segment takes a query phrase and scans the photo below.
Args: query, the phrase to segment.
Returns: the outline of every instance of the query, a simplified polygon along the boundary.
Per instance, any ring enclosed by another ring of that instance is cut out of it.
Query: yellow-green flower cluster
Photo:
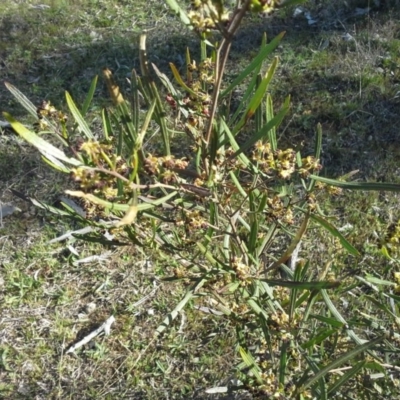
[[[340,195],[343,191],[343,189],[341,188],[325,184],[325,183],[320,182],[316,182],[315,187],[317,189],[321,191],[325,191],[330,195]]]
[[[229,13],[223,9],[222,1],[204,0],[192,0],[192,10],[187,13],[192,25],[197,31],[202,32],[209,32],[217,27],[218,24],[225,23],[229,20]]]
[[[394,272],[394,280],[396,284],[396,285],[394,289],[394,293],[398,295],[399,293],[400,295],[400,272]]]
[[[269,14],[273,12],[278,8],[280,7],[283,2],[282,0],[252,0],[250,4],[250,10],[254,12],[258,12],[262,13]]]
[[[287,224],[291,224],[294,222],[294,218],[292,210],[290,207],[286,206],[280,197],[276,195],[276,196],[267,199],[268,208],[266,209],[267,215],[269,219],[278,220],[282,222]]]
[[[79,167],[71,170],[71,175],[73,180],[78,183],[80,188],[85,192],[92,192],[108,200],[112,200],[116,197],[118,192],[117,187],[117,177],[113,175],[96,169],[96,167],[100,167],[118,174],[122,176],[126,176],[130,170],[121,156],[114,155],[112,145],[90,140],[81,144],[79,150],[87,155],[89,166],[93,165],[94,168],[86,167]]]
[[[90,161],[91,162],[97,165],[107,162],[109,158],[108,154],[112,151],[112,145],[90,140],[90,141],[85,142],[80,146],[80,150],[86,153]]]
[[[101,193],[106,199],[110,199],[114,198],[117,194],[117,190],[115,187],[116,183],[115,182],[116,178],[110,175],[107,175],[101,172],[95,171],[91,169],[79,167],[71,170],[71,174],[74,181],[78,183],[81,189],[86,192],[90,191],[96,194]]]
[[[173,183],[178,181],[178,176],[177,171],[186,169],[188,162],[185,158],[177,159],[172,155],[161,157],[154,156],[151,154],[149,154],[144,163],[144,167],[147,173],[151,175],[155,175],[161,177],[164,183]]]
[[[398,257],[398,255],[400,251],[400,220],[396,222],[398,223],[394,223],[389,226],[385,237],[385,244],[387,248],[390,252],[391,257]]]
[[[302,166],[298,168],[295,150],[290,148],[283,150],[279,149],[274,152],[272,151],[270,143],[266,142],[258,141],[255,146],[252,159],[257,162],[259,168],[269,175],[276,175],[280,178],[284,179],[288,179],[292,176],[294,172],[298,172],[301,176],[306,177],[312,172],[319,171],[322,167],[318,160],[317,160],[312,155],[302,159]]]
[[[241,258],[235,257],[234,257],[231,263],[231,266],[235,272],[238,279],[242,281],[246,281],[249,277],[250,273],[250,269],[248,265],[244,264],[241,260]]]
[[[41,104],[36,110],[38,121],[35,125],[35,129],[38,131],[46,129],[49,127],[47,121],[43,118],[46,118],[60,124],[65,125],[67,120],[67,116],[62,112],[58,110],[52,105],[50,101],[44,100]]]
[[[207,227],[206,222],[206,221],[199,210],[185,210],[185,219],[188,226],[194,230],[198,230]]]

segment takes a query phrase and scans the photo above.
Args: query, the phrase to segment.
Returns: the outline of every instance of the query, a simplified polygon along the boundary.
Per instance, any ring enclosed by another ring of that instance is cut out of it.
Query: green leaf
[[[242,145],[238,151],[228,158],[232,159],[240,155],[254,145],[258,140],[262,140],[267,137],[270,130],[280,124],[285,116],[289,110],[290,101],[290,97],[287,97],[284,104],[279,112],[272,120],[268,121],[260,131],[256,133],[247,141]]]
[[[314,337],[305,343],[301,345],[301,348],[306,349],[311,348],[316,345],[320,344],[322,342],[330,336],[336,333],[337,333],[337,329],[324,329],[324,330]]]
[[[326,317],[321,315],[311,314],[310,317],[318,320],[332,326],[336,328],[341,328],[346,324],[342,322],[337,320],[337,319]]]
[[[30,114],[36,119],[38,119],[37,111],[37,107],[21,92],[14,86],[8,82],[4,82],[6,87],[18,101],[28,112]]]
[[[366,281],[372,283],[381,285],[392,286],[396,286],[396,283],[389,281],[383,280],[367,274],[365,278]],[[362,280],[361,276],[360,279],[361,280]]]
[[[244,362],[253,374],[254,376],[260,384],[264,382],[263,381],[260,372],[261,372],[254,359],[251,355],[250,353],[246,352],[244,348],[240,346],[239,347],[239,353]]]
[[[50,155],[51,157],[65,162],[75,166],[81,166],[82,164],[79,160],[72,158],[67,157],[64,152],[63,152],[49,143],[33,132],[29,130],[23,125],[14,119],[9,113],[3,112],[3,114],[6,119],[11,125],[14,130],[26,141],[38,149],[46,158]]]
[[[176,0],[166,0],[167,5],[169,6],[174,13],[178,15],[181,20],[189,29],[193,29],[191,22],[188,16],[185,11],[181,8]]]
[[[82,111],[81,113],[83,117],[85,116],[88,110],[93,99],[94,94],[96,89],[98,77],[97,74],[93,79],[88,93],[85,99],[84,103],[82,107]]]
[[[229,174],[232,180],[232,181],[238,190],[240,194],[241,194],[243,198],[247,198],[248,196],[248,195],[240,183],[235,174],[235,171],[230,171]]]
[[[156,335],[160,335],[175,319],[179,313],[194,296],[195,298],[195,293],[206,283],[206,279],[199,279],[196,283],[192,285],[186,293],[182,300],[178,303],[174,310],[170,312],[156,330]]]
[[[273,120],[274,116],[274,112],[273,107],[272,98],[270,94],[268,94],[266,100],[266,121],[270,121]],[[269,143],[270,143],[272,152],[277,150],[276,127],[276,126],[273,126],[267,133]]]
[[[252,71],[258,67],[266,58],[279,44],[286,32],[282,32],[274,38],[269,44],[261,48],[259,53],[248,66],[243,70],[239,76],[235,78],[231,84],[221,93],[220,98],[222,99],[225,97],[237,86],[250,75]]]
[[[175,79],[182,88],[187,92],[196,97],[197,97],[197,94],[190,88],[186,85],[179,73],[179,72],[173,63],[171,63],[169,64]]]
[[[310,177],[311,178],[324,183],[334,186],[352,190],[378,191],[389,191],[400,192],[400,184],[388,183],[363,182],[348,182],[337,180],[327,178],[316,175],[311,174]]]
[[[232,158],[238,156],[241,161],[249,168],[252,169],[256,169],[253,165],[251,161],[248,159],[246,155],[242,153],[230,129],[227,125],[223,119],[221,119],[221,123],[224,131],[229,140],[230,144],[234,151],[235,149],[237,154],[238,155],[229,157]]]
[[[344,325],[346,326],[346,331],[349,336],[356,344],[361,345],[366,342],[362,339],[357,336],[354,331],[348,328],[348,325],[346,321],[339,312],[335,306],[332,302],[326,290],[321,290],[321,294],[328,308],[335,318]],[[370,353],[373,357],[374,355]]]
[[[60,172],[66,173],[70,173],[71,170],[54,157],[48,154],[46,156],[42,156],[43,161],[47,163],[51,168]]]
[[[107,209],[114,211],[128,211],[131,206],[128,204],[121,204],[107,201],[96,196],[92,194],[86,193],[79,191],[74,191],[66,190],[65,193],[71,196],[83,198],[93,203],[101,206]],[[178,192],[174,191],[165,196],[158,199],[145,202],[141,203],[137,205],[137,211],[143,211],[148,210],[157,206],[163,204],[172,198],[177,195]]]
[[[256,300],[252,298],[249,298],[247,302],[254,312],[261,318],[262,318],[267,321],[269,318],[269,314],[262,308],[260,306]]]
[[[294,289],[309,290],[314,290],[331,289],[339,287],[342,283],[339,281],[332,281],[334,282],[329,281],[301,282],[290,281],[280,280],[276,280],[260,279],[266,282],[271,286],[278,286],[290,288]]]
[[[38,121],[37,107],[21,92],[14,86],[8,82],[4,82],[6,87],[23,107]],[[43,115],[43,119],[49,127],[51,127],[53,132],[52,133],[57,130],[57,127],[53,124],[54,123],[44,116]]]
[[[338,238],[342,246],[347,250],[349,254],[356,256],[357,256],[361,255],[359,253],[345,238],[334,226],[327,221],[321,217],[316,215],[311,215],[311,218],[318,223],[327,230],[335,237]]]
[[[262,80],[256,89],[255,93],[250,101],[246,111],[241,119],[233,129],[232,132],[234,136],[238,133],[243,126],[247,123],[249,119],[253,117],[257,109],[260,105],[265,95],[268,86],[275,72],[277,65],[278,61],[278,57],[275,57],[267,72]]]
[[[335,360],[328,364],[328,365],[321,369],[304,383],[300,392],[312,385],[321,378],[323,377],[332,370],[347,362],[349,362],[353,359],[359,354],[373,347],[384,340],[385,336],[380,336],[375,339],[363,344],[358,346],[339,357]]]
[[[49,205],[43,202],[37,200],[33,198],[29,198],[29,201],[35,206],[50,212],[56,215],[63,216],[69,216],[69,217],[73,216],[74,217],[78,215],[73,211],[65,211],[55,207]]]
[[[75,120],[79,127],[81,132],[85,135],[88,140],[93,140],[94,136],[89,127],[74,102],[72,98],[68,92],[66,92],[66,98],[68,106]]]
[[[133,68],[131,75],[131,97],[132,117],[135,131],[138,132],[139,128],[139,116],[140,112],[139,93],[139,79],[135,70]]]
[[[279,374],[279,383],[283,388],[285,384],[286,373],[287,363],[287,350],[290,346],[290,342],[288,341],[283,341],[281,346],[280,353]]]
[[[317,379],[319,388],[319,392],[315,387],[315,392],[316,392],[318,396],[317,395],[318,400],[327,400],[327,389],[325,380],[323,376],[322,376]],[[306,356],[305,357],[305,358],[309,365],[311,369],[314,373],[318,373],[319,369],[319,367],[317,363],[312,357]],[[307,377],[303,375],[303,377],[301,380],[301,384],[307,380]],[[304,392],[303,386],[299,386],[301,387],[301,392]]]
[[[319,160],[321,155],[322,147],[322,127],[320,123],[317,124],[316,134],[315,147],[314,151],[314,155],[315,159]]]
[[[103,109],[102,112],[103,132],[106,140],[110,140],[110,137],[113,136],[113,133],[111,124],[110,119],[108,115],[108,113],[106,109]],[[117,155],[121,155],[120,151]]]

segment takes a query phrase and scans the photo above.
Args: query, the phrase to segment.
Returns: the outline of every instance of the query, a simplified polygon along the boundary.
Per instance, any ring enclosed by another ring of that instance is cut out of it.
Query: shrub
[[[156,337],[171,325],[184,307],[195,302],[220,318],[228,319],[236,331],[236,350],[242,361],[237,366],[239,388],[244,388],[259,396],[278,398],[328,398],[351,387],[361,393],[364,389],[360,378],[369,371],[384,371],[382,354],[393,351],[389,340],[398,340],[399,335],[377,324],[372,336],[345,317],[333,300],[354,287],[329,278],[329,261],[317,275],[309,259],[299,259],[299,249],[310,226],[325,229],[350,256],[356,259],[360,254],[329,221],[318,204],[326,196],[340,195],[341,188],[365,190],[399,190],[398,185],[349,182],[320,177],[321,127],[317,126],[314,154],[303,154],[294,148],[280,148],[276,133],[290,107],[290,99],[286,98],[276,113],[268,86],[278,66],[278,57],[274,58],[264,73],[263,64],[285,36],[283,32],[269,42],[264,34],[259,51],[249,66],[230,82],[223,81],[232,41],[246,12],[271,12],[280,5],[291,5],[299,1],[284,2],[247,0],[227,11],[222,1],[200,0],[193,2],[189,14],[173,0],[166,0],[184,24],[196,32],[200,40],[201,58],[197,62],[186,52],[186,68],[183,74],[171,63],[171,70],[175,83],[147,60],[145,34],[140,37],[140,74],[133,70],[131,78],[131,95],[128,102],[107,68],[102,72],[115,108],[101,112],[102,134],[93,132],[85,119],[95,91],[97,77],[93,81],[88,95],[80,110],[67,92],[66,99],[73,122],[69,122],[64,114],[45,103],[39,110],[17,89],[7,82],[7,87],[27,110],[38,119],[38,133],[31,131],[5,113],[7,119],[18,134],[37,148],[51,167],[70,175],[74,185],[66,194],[81,201],[85,214],[79,213],[65,200],[63,211],[34,200],[35,204],[58,214],[73,218],[93,228],[91,233],[80,238],[110,245],[116,240],[152,249],[169,257],[173,267],[165,269],[166,280],[182,282],[186,285],[186,294],[155,331]],[[398,325],[398,318],[384,302],[400,300],[394,295],[385,295],[378,285],[393,284],[368,278],[384,296],[382,304],[376,304],[394,324]],[[244,84],[240,102],[234,108],[232,100],[233,93]],[[61,145],[55,146],[40,136],[49,132]],[[331,372],[344,365],[341,375],[337,377]],[[144,101],[146,112],[142,115],[140,98]],[[112,237],[102,235],[105,229]]]

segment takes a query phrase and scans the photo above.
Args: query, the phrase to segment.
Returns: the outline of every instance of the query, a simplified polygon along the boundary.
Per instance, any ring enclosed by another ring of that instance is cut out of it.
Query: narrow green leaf
[[[197,94],[190,88],[186,85],[179,73],[179,72],[173,63],[170,63],[170,67],[174,76],[175,79],[182,88],[187,92],[196,97],[197,97]]]
[[[365,369],[368,369],[377,371],[384,374],[387,374],[387,370],[382,365],[377,362],[373,361],[369,362],[368,361],[365,365]]]
[[[283,341],[281,346],[280,353],[279,374],[279,383],[283,388],[285,384],[286,373],[287,361],[287,350],[290,346],[290,342],[288,341]]]
[[[315,387],[315,391],[317,395],[318,400],[327,400],[327,389],[325,380],[323,376],[322,376],[317,379],[319,388],[319,392]],[[318,373],[319,369],[319,366],[314,359],[308,356],[304,356],[309,365],[311,369],[314,373]],[[306,375],[304,380],[302,377],[301,381],[302,383],[307,380]],[[301,391],[303,392],[304,391],[303,386],[301,386]]]
[[[364,182],[348,182],[337,180],[327,178],[316,175],[311,174],[310,177],[311,178],[321,182],[329,184],[333,186],[340,187],[346,189],[354,190],[377,191],[389,191],[400,192],[400,184],[388,183]]]
[[[320,123],[318,123],[316,131],[316,135],[314,152],[314,156],[316,160],[320,160],[321,153],[322,149],[322,127]],[[312,192],[315,186],[316,181],[312,178],[311,181],[308,186],[307,189],[308,192]],[[303,178],[303,184],[306,188],[306,184]],[[300,163],[301,161],[301,157],[299,152]]]
[[[105,138],[107,141],[110,140],[110,137],[113,136],[112,128],[109,116],[107,111],[105,108],[102,110],[102,114],[103,130]],[[117,155],[121,155],[120,151]]]
[[[94,136],[86,122],[83,117],[79,111],[72,98],[68,92],[65,93],[68,106],[73,116],[75,121],[78,125],[80,129],[81,132],[85,135],[88,140],[93,140]]]
[[[398,326],[400,322],[400,320],[394,313],[390,311],[388,307],[385,306],[385,304],[371,296],[367,295],[364,297],[385,313],[393,319]]]
[[[261,372],[254,359],[251,355],[250,353],[246,352],[244,348],[240,346],[239,347],[239,353],[244,362],[253,374],[254,376],[260,384],[264,382],[263,381],[260,372]]]
[[[239,115],[242,115],[248,103],[248,100],[255,89],[257,84],[262,65],[260,62],[249,75],[252,74],[252,76],[249,83],[245,85],[247,86],[245,92],[241,95],[241,99],[234,113],[229,119],[229,126],[235,126],[235,122],[237,121]],[[266,41],[267,37],[265,31],[262,38],[262,42],[261,46],[260,51],[264,48]],[[260,114],[262,114],[261,108],[259,108]],[[261,129],[262,124],[257,130]],[[229,93],[231,97],[233,93]]]
[[[316,134],[315,147],[314,151],[314,155],[315,159],[319,160],[321,155],[322,147],[322,126],[319,122],[317,125]]]
[[[180,98],[178,93],[173,85],[169,79],[164,73],[160,72],[158,68],[153,64],[152,65],[154,70],[161,81],[168,91],[168,92],[173,98],[176,102],[179,108],[179,110],[186,119],[189,115],[187,108]]]
[[[152,104],[151,104],[147,113],[146,114],[145,120],[142,127],[140,132],[137,138],[137,142],[135,146],[138,151],[142,146],[144,138],[148,130],[156,105],[157,101],[154,99]]]
[[[268,132],[274,127],[278,126],[282,121],[285,116],[289,110],[290,101],[290,97],[288,97],[279,112],[272,120],[268,121],[260,131],[256,133],[247,141],[241,146],[239,150],[234,153],[229,159],[232,159],[240,155],[254,145],[258,140],[262,140],[268,136]]]
[[[242,162],[248,167],[255,170],[256,169],[251,162],[241,150],[234,137],[230,129],[227,125],[223,119],[221,119],[221,123],[223,126],[224,131],[229,140],[231,146],[232,146],[233,150],[236,150],[237,155]],[[235,155],[230,157],[231,158],[237,157]]]
[[[193,29],[191,22],[185,11],[181,8],[176,0],[166,0],[167,5],[169,6],[174,13],[178,15],[181,20],[189,29]]]
[[[366,361],[361,361],[355,365],[343,375],[332,384],[330,388],[328,388],[328,395],[333,396],[341,386],[347,382],[354,376],[362,369],[366,366]]]
[[[319,344],[333,334],[337,333],[337,329],[325,329],[317,335],[313,337],[313,338],[301,345],[301,348],[306,349],[314,347],[314,346]]]
[[[4,82],[6,87],[17,100],[28,112],[30,114],[38,121],[37,108],[22,92],[21,92],[14,86],[8,82]],[[44,116],[42,116],[43,120],[46,122],[47,126],[51,127],[51,132],[49,133],[53,133],[58,130],[57,129],[57,128],[51,120]]]
[[[341,328],[346,324],[334,318],[331,318],[320,315],[312,314],[310,314],[310,317],[318,320],[332,326],[336,328]]]
[[[254,218],[251,224],[251,229],[248,242],[248,245],[247,245],[249,253],[253,255],[254,256],[256,256],[255,252],[257,243],[259,228],[259,223],[257,219],[258,218]]]
[[[220,98],[222,99],[225,97],[237,86],[251,74],[253,70],[257,68],[279,44],[286,32],[282,32],[274,38],[268,45],[262,47],[259,53],[247,67],[242,71],[240,75],[234,79],[232,83],[221,93]]]
[[[96,75],[93,79],[88,93],[85,99],[84,103],[82,107],[82,111],[81,113],[83,118],[86,115],[91,103],[93,99],[97,84],[98,76]]]
[[[138,132],[139,130],[139,116],[140,112],[139,91],[139,79],[135,70],[133,68],[131,75],[131,100],[132,114],[132,118],[134,126],[135,131]]]
[[[323,227],[331,233],[334,237],[338,238],[342,246],[347,250],[349,254],[356,256],[359,256],[359,253],[345,238],[334,226],[320,216],[311,214],[311,218],[317,222]]]
[[[35,133],[29,130],[23,125],[14,119],[9,113],[3,112],[3,114],[6,119],[11,125],[14,130],[26,141],[35,147],[46,157],[49,155],[57,159],[65,162],[75,166],[79,166],[83,164],[79,160],[72,158],[67,157],[63,152],[46,141],[39,136]]]
[[[84,198],[93,203],[101,206],[105,208],[110,210],[121,211],[128,211],[131,205],[127,204],[123,204],[111,202],[102,199],[96,196],[91,194],[78,191],[73,191],[67,190],[65,193],[71,196]],[[178,192],[174,191],[167,195],[158,199],[146,202],[141,203],[137,205],[137,211],[143,211],[148,210],[164,203],[176,196]]]
[[[365,343],[365,340],[362,339],[357,336],[354,331],[349,328],[347,323],[346,321],[339,312],[335,306],[332,302],[326,290],[321,290],[320,292],[328,308],[335,318],[340,322],[346,327],[346,331],[349,336],[356,344],[361,345]],[[375,357],[371,352],[370,354]]]
[[[260,279],[266,282],[271,286],[278,286],[290,288],[294,289],[307,290],[312,290],[333,289],[339,287],[342,283],[339,281],[332,281],[334,282],[329,281],[301,282],[290,281],[280,280],[276,280]]]
[[[230,171],[229,174],[232,180],[232,181],[238,190],[240,194],[241,194],[243,198],[247,198],[248,196],[246,192],[243,188],[236,176],[235,173],[235,171]]]
[[[182,300],[178,303],[174,310],[170,312],[156,330],[156,335],[160,335],[175,319],[179,313],[195,295],[196,292],[206,283],[206,279],[199,279],[196,283],[192,285],[186,293]]]
[[[359,354],[365,351],[370,349],[376,345],[384,340],[385,336],[380,336],[375,339],[358,346],[339,357],[320,370],[313,376],[306,381],[301,389],[305,389],[314,384],[318,380],[323,377],[333,369],[337,368],[344,363],[349,362],[353,359]]]
[[[38,119],[37,112],[37,107],[21,92],[14,86],[8,82],[4,82],[6,87],[18,101],[28,112],[30,114],[36,119]]]
[[[123,134],[124,132],[123,138],[129,148],[131,148],[132,144],[136,143],[137,136],[137,132],[135,126],[131,117],[130,111],[126,102],[124,101],[119,103],[116,108],[119,119],[119,123],[123,129],[122,130]],[[151,103],[147,105],[150,106]]]
[[[266,120],[267,122],[273,120],[274,116],[272,97],[269,93],[266,99]],[[271,151],[276,151],[277,149],[276,127],[277,126],[272,126],[270,130],[267,133],[268,140],[271,146]]]
[[[42,156],[43,161],[47,163],[51,168],[60,172],[66,173],[70,173],[72,169],[68,168],[57,159],[49,154],[45,155],[47,156]]]
[[[396,286],[396,283],[389,281],[380,279],[373,276],[367,274],[365,278],[366,281],[372,283],[381,285],[392,286]],[[359,277],[361,281],[361,279],[363,278]]]
[[[156,101],[155,118],[154,118],[160,128],[161,133],[164,146],[164,155],[170,155],[170,141],[169,132],[167,126],[167,122],[166,113],[164,109],[163,103],[160,96],[159,91],[154,81],[151,81],[151,89],[153,97]],[[150,106],[151,103],[147,104]]]
[[[235,137],[240,130],[255,113],[256,110],[260,105],[265,95],[268,86],[275,72],[278,63],[278,59],[279,58],[275,57],[268,70],[265,76],[257,87],[255,93],[250,101],[246,111],[241,119],[233,129],[232,132]]]
[[[254,75],[249,82],[245,91],[241,97],[241,99],[237,108],[233,115],[229,118],[229,125],[231,126],[235,126],[234,122],[237,121],[238,117],[243,113],[246,108],[246,106],[250,97],[254,91],[259,73],[261,68],[261,64],[254,72]]]
[[[249,305],[258,316],[263,319],[268,320],[269,318],[269,314],[262,308],[260,306],[256,300],[252,298],[249,298],[247,302]]]
[[[72,213],[74,216],[77,214],[69,211],[62,210],[53,206],[51,206],[43,202],[37,200],[33,198],[29,198],[29,201],[35,206],[50,212],[56,215],[65,216],[72,216]]]

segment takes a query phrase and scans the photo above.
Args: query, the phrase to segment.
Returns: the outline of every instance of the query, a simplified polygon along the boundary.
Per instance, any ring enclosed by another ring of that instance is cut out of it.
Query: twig
[[[77,260],[75,260],[72,264],[75,266],[79,265],[79,264],[92,262],[99,261],[105,261],[111,255],[111,251],[108,251],[104,253],[105,254],[89,256],[85,258]]]
[[[241,9],[236,10],[226,34],[222,40],[217,52],[215,72],[216,72],[215,85],[213,90],[212,103],[207,127],[205,143],[208,147],[211,138],[214,118],[217,110],[217,106],[224,70],[231,46],[233,37],[239,26],[245,14],[249,7],[251,0],[247,0]]]
[[[114,316],[111,316],[98,328],[85,337],[80,341],[69,348],[66,352],[66,354],[74,352],[76,350],[92,340],[92,339],[98,335],[99,335],[103,330],[105,335],[109,335],[111,326],[115,321],[115,320]]]

